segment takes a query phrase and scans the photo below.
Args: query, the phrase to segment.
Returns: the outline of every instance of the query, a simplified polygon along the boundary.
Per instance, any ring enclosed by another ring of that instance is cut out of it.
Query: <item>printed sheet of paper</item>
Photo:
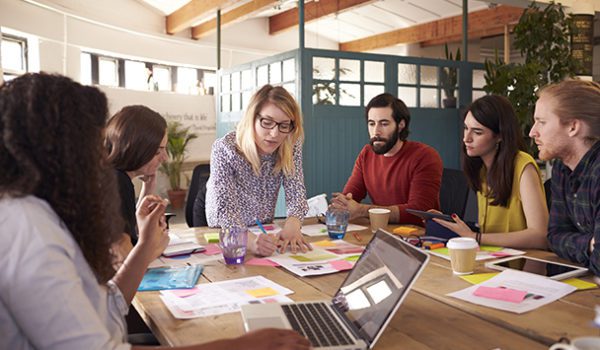
[[[323,224],[313,224],[307,225],[302,226],[301,231],[304,235],[313,237],[314,236],[327,236],[328,234],[327,230],[327,226]],[[352,224],[348,224],[347,231],[348,232],[354,231],[358,231],[366,229],[368,227]]]
[[[190,290],[167,290],[161,291],[161,298],[174,317],[182,319],[201,317],[239,311],[242,305],[254,303],[287,302],[293,301],[285,296],[291,294],[293,291],[261,276],[254,276],[245,278],[209,283],[200,284]]]
[[[263,226],[269,235],[270,234],[276,234],[280,232],[282,228],[278,225],[274,223],[271,224],[263,224]],[[251,226],[247,229],[251,232],[255,234],[264,234],[261,229],[257,226]]]
[[[294,254],[290,252],[269,257],[270,259],[291,272],[301,277],[334,273],[352,268],[357,260],[357,255],[361,254],[365,248],[342,240],[325,240],[312,243],[313,250],[304,254],[300,253]],[[335,262],[343,260],[345,262]]]
[[[569,294],[577,289],[576,287],[541,276],[524,272],[512,270],[505,270],[494,277],[484,282],[446,295],[472,303],[515,313],[520,314],[530,311],[557,300]],[[496,300],[488,297],[476,296],[474,292],[482,286],[492,288],[504,288],[514,290],[527,292],[523,301],[517,303],[508,301]]]
[[[511,256],[523,255],[527,252],[509,248],[505,248],[493,246],[487,246],[483,245],[477,253],[476,258],[477,261],[483,260],[494,259]],[[431,254],[443,258],[450,261],[450,257],[447,247],[431,250],[427,250],[425,251]]]

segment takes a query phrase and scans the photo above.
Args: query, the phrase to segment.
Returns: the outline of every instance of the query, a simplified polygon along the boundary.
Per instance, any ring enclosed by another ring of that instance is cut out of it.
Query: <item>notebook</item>
[[[251,304],[242,306],[242,315],[246,331],[272,327],[294,329],[308,338],[315,349],[372,349],[404,300],[413,284],[428,262],[430,256],[386,231],[380,229],[376,233],[332,300],[326,301],[292,303],[288,304]]]

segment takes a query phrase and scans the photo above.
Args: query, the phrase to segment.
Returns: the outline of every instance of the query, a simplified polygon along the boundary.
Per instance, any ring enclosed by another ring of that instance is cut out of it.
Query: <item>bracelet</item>
[[[476,241],[478,245],[481,245],[481,237],[482,233],[479,231],[477,232],[476,233]]]

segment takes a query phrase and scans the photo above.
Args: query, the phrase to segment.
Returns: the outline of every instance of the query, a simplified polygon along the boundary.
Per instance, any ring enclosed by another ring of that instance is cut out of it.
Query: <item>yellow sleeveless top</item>
[[[539,186],[544,194],[544,189],[539,168],[533,158],[527,153],[520,151],[515,158],[515,165],[511,195],[508,203],[508,207],[498,206],[494,206],[490,204],[494,199],[488,198],[481,192],[477,192],[478,206],[478,216],[480,228],[482,233],[501,233],[518,231],[526,229],[527,225],[522,203],[520,196],[520,182],[523,171],[526,165],[533,164],[538,175],[539,181]],[[485,176],[483,176],[482,185],[483,192],[487,192],[487,185]]]

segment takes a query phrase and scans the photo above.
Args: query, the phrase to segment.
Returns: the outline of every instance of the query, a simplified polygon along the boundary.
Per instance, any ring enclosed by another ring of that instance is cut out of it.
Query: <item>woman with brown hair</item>
[[[145,225],[154,227],[154,234],[146,235],[141,229],[138,243],[125,262],[115,274],[111,247],[120,239],[122,224],[117,208],[118,196],[113,172],[106,160],[102,140],[107,111],[107,99],[98,89],[80,85],[65,77],[45,74],[26,74],[0,86],[0,198],[0,263],[3,268],[0,274],[0,349],[131,349],[131,345],[126,343],[126,329],[123,316],[134,295],[149,262],[162,252],[159,218],[164,214],[164,204],[143,200],[137,212]],[[270,329],[251,333],[236,339],[218,341],[178,349],[230,349],[235,348],[256,349],[309,349],[309,342],[292,331]]]
[[[130,235],[131,241],[134,246],[138,239],[138,227],[135,213],[136,209],[135,193],[132,179],[139,177],[142,181],[142,187],[139,197],[138,204],[149,195],[148,200],[157,202],[162,200],[153,194],[155,188],[157,168],[168,159],[166,151],[167,139],[167,123],[161,115],[147,107],[138,105],[124,107],[109,120],[106,130],[105,145],[108,151],[108,160],[115,169],[121,200],[121,210],[125,223],[124,231]]]
[[[523,141],[514,110],[508,100],[503,96],[489,95],[478,99],[469,106],[464,121],[463,150],[463,169],[471,188],[477,192],[479,216],[478,223],[482,234],[480,240],[482,244],[519,248],[547,248],[546,238],[548,215],[539,168],[532,157],[524,151]],[[452,214],[455,223],[437,219],[433,220],[460,235],[475,238],[477,235],[457,215]]]

